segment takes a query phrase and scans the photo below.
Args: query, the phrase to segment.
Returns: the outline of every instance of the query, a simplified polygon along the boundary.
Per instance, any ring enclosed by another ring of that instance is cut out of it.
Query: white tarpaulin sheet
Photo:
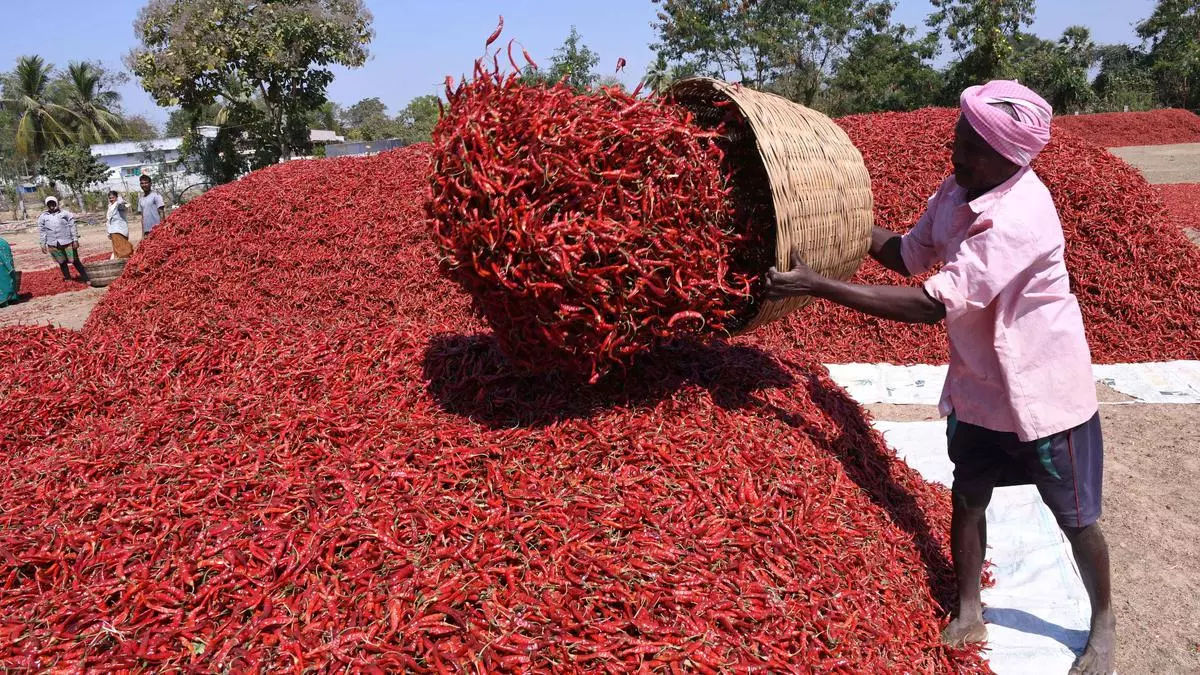
[[[851,397],[861,404],[881,403],[900,404],[934,405],[938,403],[948,367],[927,365],[901,366],[889,364],[836,364],[827,366],[834,381],[847,390]],[[1095,379],[1119,392],[1146,403],[1200,403],[1200,361],[1176,361],[1158,363],[1093,365]]]
[[[1090,614],[1089,602],[1065,538],[1033,486],[997,488],[988,509],[988,558],[994,565],[995,586],[982,592],[989,635],[987,658],[996,674],[1066,673],[1086,645]],[[928,480],[950,485],[953,468],[946,451],[945,422],[878,422],[874,423],[901,458]]]

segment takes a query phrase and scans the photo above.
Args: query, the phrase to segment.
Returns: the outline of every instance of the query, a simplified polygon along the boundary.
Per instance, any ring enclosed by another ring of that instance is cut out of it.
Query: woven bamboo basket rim
[[[861,155],[844,131],[826,115],[781,97],[710,78],[687,78],[672,85],[670,94],[676,101],[695,112],[703,108],[716,109],[715,101],[730,100],[747,121],[768,180],[774,211],[774,223],[760,225],[775,227],[775,267],[781,270],[790,269],[790,250],[797,247],[808,265],[817,272],[842,281],[852,277],[869,251],[873,221],[870,176]],[[790,314],[812,301],[809,296],[760,303],[757,313],[737,332],[744,333]]]

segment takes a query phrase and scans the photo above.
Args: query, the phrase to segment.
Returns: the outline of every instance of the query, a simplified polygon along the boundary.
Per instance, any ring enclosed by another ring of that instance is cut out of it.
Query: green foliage
[[[128,77],[109,73],[101,64],[85,62],[71,62],[59,79],[54,82],[55,99],[71,112],[70,126],[73,138],[78,143],[94,144],[114,141],[120,138],[123,125],[120,106],[121,96],[111,88]]]
[[[307,115],[326,101],[326,89],[334,75],[328,66],[360,67],[365,61],[372,34],[372,17],[362,0],[274,0],[270,2],[246,2],[242,0],[151,0],[139,14],[134,28],[141,45],[129,54],[126,63],[160,105],[180,107],[195,111],[218,102],[230,110],[230,115],[239,119],[253,149],[255,165],[260,166],[308,149]]]
[[[1032,24],[1034,15],[1034,0],[930,0],[935,10],[927,19],[927,25],[945,35],[960,58],[947,70],[944,100],[948,102],[956,101],[959,92],[966,87],[999,78],[1013,78],[1017,73],[1014,58],[1018,39],[1022,28]]]
[[[53,66],[39,56],[23,56],[18,59],[14,71],[4,77],[2,104],[15,115],[13,132],[15,152],[24,157],[34,159],[41,156],[48,148],[58,148],[71,144],[73,136],[71,126],[74,116],[73,111],[53,100],[52,89]]]
[[[548,75],[552,82],[563,81],[576,92],[584,92],[593,88],[599,79],[595,69],[599,61],[599,56],[584,44],[575,26],[571,26],[569,34],[552,58]]]
[[[105,181],[109,173],[109,168],[93,155],[88,147],[83,145],[70,145],[68,146],[47,151],[42,158],[42,169],[46,176],[55,181],[61,182],[69,186],[76,195],[81,208],[83,207],[82,196],[88,186]]]
[[[142,115],[126,116],[121,121],[120,134],[117,140],[122,141],[140,141],[151,140],[159,137],[159,133],[155,124]]]
[[[308,121],[311,128],[330,130],[340,134],[345,134],[345,129],[339,119],[342,113],[341,107],[337,104],[331,101],[327,101],[309,113]]]
[[[644,79],[644,91],[662,94],[669,90],[672,84],[678,80],[697,75],[698,71],[694,65],[689,63],[679,64],[671,64],[665,55],[661,52],[656,55],[656,60],[649,66]]]
[[[1050,102],[1056,112],[1063,114],[1086,111],[1094,105],[1096,96],[1089,80],[1088,72],[1098,59],[1096,46],[1092,42],[1089,29],[1079,26],[1073,26],[1066,29],[1057,43],[1026,35],[1021,36],[1017,43],[1015,66],[1019,79],[1039,93]]]
[[[937,50],[936,37],[929,36],[922,40],[912,41],[913,31],[903,26],[895,26],[885,31],[872,33],[857,41],[847,56],[837,64],[836,73],[826,94],[823,107],[835,115],[883,111],[904,111],[928,106],[935,103],[943,87],[942,75],[928,63]]]
[[[214,125],[220,125],[226,115],[224,106],[216,104],[191,109],[177,108],[170,111],[164,130],[164,136],[169,137],[185,137],[195,126]]]
[[[759,2],[729,2],[725,0],[654,0],[660,7],[656,28],[659,40],[653,47],[669,62],[688,64],[698,73],[740,81],[746,85],[770,89],[810,106],[835,77],[835,65],[848,55],[858,40],[887,28],[894,5],[890,0],[763,0]]]
[[[233,181],[250,168],[246,157],[241,152],[238,130],[228,127],[220,127],[213,139],[203,137],[191,130],[185,132],[181,153],[185,165],[189,172],[202,175],[211,187]]]
[[[1191,108],[1200,107],[1200,4],[1195,0],[1159,0],[1152,15],[1137,26],[1138,35],[1151,45],[1149,53],[1158,95],[1161,102],[1170,107]]]
[[[354,104],[342,109],[339,121],[346,130],[347,138],[358,141],[369,141],[380,140],[393,137],[396,132],[395,124],[388,114],[386,105],[377,96],[361,100]]]
[[[1100,66],[1098,74],[1092,84],[1097,98],[1096,109],[1102,111],[1146,110],[1155,106],[1155,82],[1149,55],[1140,49],[1127,45],[1108,45],[1097,48],[1097,55]]]
[[[432,131],[439,118],[439,97],[432,95],[427,95],[414,98],[398,115],[396,121],[398,129],[397,138],[409,143],[427,142],[431,140]]]

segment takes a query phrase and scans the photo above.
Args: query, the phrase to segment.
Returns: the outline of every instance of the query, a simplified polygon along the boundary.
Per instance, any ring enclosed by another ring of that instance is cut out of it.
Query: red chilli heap
[[[505,354],[523,367],[571,372],[595,379],[671,337],[728,334],[752,314],[753,290],[762,269],[745,250],[763,248],[736,229],[731,188],[724,177],[720,129],[704,130],[685,109],[658,98],[640,99],[612,87],[580,95],[562,83],[551,86],[527,85],[514,74],[503,75],[494,57],[492,71],[476,61],[474,78],[446,91],[449,107],[434,131],[433,186],[429,210],[444,258],[443,270],[472,294],[477,309],[495,330]]]

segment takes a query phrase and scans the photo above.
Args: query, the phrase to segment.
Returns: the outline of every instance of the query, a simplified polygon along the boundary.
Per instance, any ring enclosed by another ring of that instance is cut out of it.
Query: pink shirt
[[[1076,297],[1071,293],[1064,258],[1064,235],[1051,195],[1032,169],[1026,167],[1004,184],[968,203],[965,190],[951,177],[944,181],[916,226],[902,238],[901,253],[909,273],[920,274],[940,262],[944,267],[924,284],[928,294],[945,305],[950,349],[949,369],[939,408],[943,416],[954,412],[959,420],[996,431],[1015,432],[1023,442],[1040,439],[1082,424],[1096,413],[1098,406],[1081,312]]]

